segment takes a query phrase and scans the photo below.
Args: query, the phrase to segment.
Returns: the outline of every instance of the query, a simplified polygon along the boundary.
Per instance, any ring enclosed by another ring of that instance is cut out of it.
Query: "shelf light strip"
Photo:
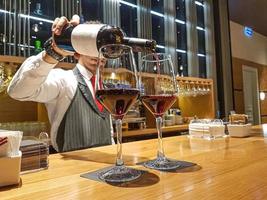
[[[119,0],[119,3],[123,3],[122,4],[130,6],[134,8],[137,8],[138,6],[134,4],[121,0]],[[153,16],[154,15],[161,17],[164,17],[164,14],[151,10],[150,12]],[[179,20],[180,19],[175,19],[175,22],[182,24],[185,24],[185,21]]]
[[[161,49],[165,49],[165,46],[160,45],[156,45],[156,47]]]
[[[137,8],[137,5],[131,3],[121,0],[119,0],[119,3],[123,3],[122,4],[130,6],[134,8]]]
[[[207,56],[203,54],[199,54],[198,52],[197,56],[201,57],[205,57]]]
[[[201,27],[198,26],[196,27],[198,30],[205,31],[205,29]]]
[[[19,16],[24,18],[28,18],[41,21],[51,23],[53,23],[53,20],[50,20],[46,19],[33,16],[23,14],[19,14]]]
[[[0,13],[7,13],[7,14],[11,13],[11,12],[1,9],[0,8]]]
[[[154,15],[161,17],[163,17],[165,16],[161,13],[156,12],[151,10],[150,12],[153,16]],[[185,21],[179,20],[180,19],[175,19],[175,22],[182,24],[185,24]]]
[[[187,51],[185,50],[180,49],[176,49],[176,52],[183,53],[187,53]],[[165,46],[161,45],[157,45],[156,47],[160,49],[165,49]]]
[[[180,19],[175,19],[175,22],[182,24],[185,24],[185,21],[179,20]]]
[[[51,23],[53,23],[53,20],[50,20],[42,18],[29,15],[22,14],[18,14],[19,17],[32,19],[41,21]],[[4,10],[0,9],[0,13],[13,14],[14,14],[14,13]]]
[[[156,12],[151,10],[150,13],[157,16],[161,17],[165,17],[164,16],[162,13]]]
[[[32,46],[20,44],[17,44],[19,47],[33,48],[34,49],[36,47]],[[13,43],[7,43],[7,45],[14,46],[16,44]]]
[[[184,50],[180,49],[176,49],[176,52],[183,53],[188,53]]]
[[[203,6],[204,8],[204,4],[198,1],[195,1],[195,4],[199,6]]]

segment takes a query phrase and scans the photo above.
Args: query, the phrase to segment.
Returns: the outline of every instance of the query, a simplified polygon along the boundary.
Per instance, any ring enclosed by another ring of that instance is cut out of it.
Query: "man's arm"
[[[56,55],[60,55],[64,57],[68,55],[68,53],[58,48],[57,45],[53,43],[46,43],[48,44],[46,51],[42,52],[36,56],[33,56],[27,59],[22,65],[13,78],[8,88],[8,94],[13,98],[19,100],[29,100],[41,102],[48,102],[56,98],[60,91],[62,87],[59,78],[52,73],[48,74],[55,66],[58,63]],[[52,34],[60,35],[63,28],[66,24],[71,24],[75,25],[79,24],[80,17],[75,14],[69,22],[66,17],[63,16],[55,19],[51,28]]]
[[[57,61],[50,57],[45,52],[41,52],[41,53],[35,56],[30,57],[24,61],[24,62],[14,76],[7,90],[9,95],[13,98],[19,100],[30,100],[43,102],[47,102],[52,99],[56,97],[59,93],[58,80],[53,80],[53,78],[47,79],[49,72],[54,68],[57,63]]]

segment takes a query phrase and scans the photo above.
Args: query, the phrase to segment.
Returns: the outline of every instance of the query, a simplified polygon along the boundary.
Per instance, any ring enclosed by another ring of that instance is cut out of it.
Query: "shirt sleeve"
[[[42,57],[43,51],[37,55],[30,57],[24,61],[24,62],[16,73],[12,79],[7,91],[10,96],[15,99],[23,101],[27,101],[48,102],[53,99],[59,94],[60,88],[59,89],[60,81],[56,77],[52,76],[47,77],[51,71],[55,66],[57,64],[51,64],[44,61]]]

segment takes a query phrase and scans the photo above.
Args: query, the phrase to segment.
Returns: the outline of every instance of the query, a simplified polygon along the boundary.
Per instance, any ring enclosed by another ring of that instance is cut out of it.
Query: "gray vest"
[[[105,145],[111,144],[111,136],[110,117],[107,111],[100,112],[90,91],[82,76],[77,67],[73,69],[74,75],[75,75],[78,82],[78,86],[76,92],[72,101],[62,120],[57,133],[56,142],[57,143],[59,152],[62,152],[80,149]]]

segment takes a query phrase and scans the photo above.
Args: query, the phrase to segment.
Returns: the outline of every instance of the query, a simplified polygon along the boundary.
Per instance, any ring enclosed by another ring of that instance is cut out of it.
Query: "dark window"
[[[199,57],[198,61],[199,59],[199,77],[204,78],[208,77],[207,76],[206,65],[206,57],[199,56],[198,59]]]
[[[151,0],[151,10],[157,12],[162,13],[163,15],[164,11],[164,1],[162,0]]]
[[[183,0],[176,0],[176,18],[180,20],[184,21],[186,20],[186,16],[185,1]]]
[[[137,9],[134,7],[129,6],[121,3],[120,6],[120,10],[121,26],[122,30],[126,33],[127,36],[132,37],[137,37]]]
[[[31,20],[30,23],[30,38],[31,54],[36,54],[43,50],[42,49],[45,41],[50,37],[51,37],[51,28],[52,24],[50,23],[44,22],[37,20]]]
[[[187,59],[187,53],[183,53],[177,52],[178,67],[178,71],[177,69],[179,75],[182,76],[188,76],[188,72]]]
[[[186,25],[184,24],[175,23],[178,25],[176,25],[177,29],[177,48],[179,49],[186,50],[187,48],[187,42],[186,29]]]
[[[5,54],[4,50],[6,42],[7,42],[7,36],[4,32],[4,13],[0,13],[0,55],[1,55]],[[1,7],[1,3],[0,5]]]
[[[200,5],[196,5],[197,15],[197,26],[202,27],[206,26],[205,25],[204,18],[204,7]]]
[[[186,24],[183,24],[176,22],[177,38],[177,51],[181,50],[183,51],[187,51],[187,41],[186,28]],[[184,76],[188,76],[187,57],[187,52],[177,52],[177,64],[178,62],[177,69],[177,75]],[[183,0],[176,0],[176,19],[186,22],[186,16],[185,1]]]
[[[83,17],[82,20],[86,21],[97,20],[103,22],[103,1],[95,0],[81,0],[82,16]]]
[[[128,37],[138,37],[137,28],[137,8],[129,5],[123,4],[125,3],[120,3],[120,13],[121,27],[122,29]],[[134,56],[137,69],[138,69],[138,53],[134,53]],[[135,0],[127,0],[127,2],[137,5],[137,1]]]
[[[155,41],[156,39],[157,44],[159,45],[163,45],[163,46],[165,45],[164,34],[164,19],[165,18],[154,15],[152,15],[152,36]]]
[[[31,19],[30,22],[30,27],[29,44],[30,54],[32,55],[41,52],[45,41],[50,37],[51,37],[51,31],[52,21],[51,23],[36,19]],[[59,1],[51,0],[44,1],[40,0],[32,0],[30,4],[30,10],[31,16],[46,19],[53,21],[55,18],[60,16],[60,3]],[[22,54],[26,47],[22,46],[18,47],[18,49]],[[21,38],[27,37],[27,30],[25,33],[25,37],[23,31],[21,31]],[[23,29],[23,21],[22,19],[21,26]],[[25,42],[21,41],[20,44],[24,43]],[[26,40],[28,43],[27,39]]]
[[[199,72],[199,77],[206,78],[207,74],[206,73],[206,56],[205,37],[205,28],[204,11],[204,7],[201,5],[196,4],[197,18],[197,23],[198,43],[198,48]],[[204,1],[202,0],[198,0],[199,3],[204,4]],[[204,30],[199,30],[202,29]]]
[[[197,0],[197,2],[201,2],[199,3],[204,4],[204,0]]]
[[[44,1],[40,0],[31,0],[30,3],[30,12],[32,16],[34,16],[42,18],[54,20],[57,17],[59,17],[60,10],[60,2],[53,0],[48,0]]]
[[[160,45],[165,45],[164,34],[164,17],[162,17],[152,14],[152,36],[155,41],[156,39],[157,44]],[[159,13],[164,14],[164,1],[162,0],[151,0],[151,10]]]
[[[199,30],[197,30],[198,36],[198,53],[206,55],[204,54],[206,54],[205,43],[205,31]]]
[[[165,48],[157,48],[156,51],[158,53],[165,53]]]

